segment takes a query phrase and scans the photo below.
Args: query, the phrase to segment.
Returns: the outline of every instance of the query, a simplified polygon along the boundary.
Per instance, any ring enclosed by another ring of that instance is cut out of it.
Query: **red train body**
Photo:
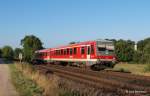
[[[93,40],[95,41],[90,41],[82,42],[74,44],[66,45],[68,46],[63,46],[55,48],[51,48],[42,50],[39,50],[35,52],[36,54],[36,59],[43,60],[48,63],[51,62],[59,62],[74,63],[83,64],[87,66],[99,65],[108,66],[106,67],[111,67],[115,64],[116,60],[116,58],[114,52],[114,45],[112,41],[104,40]]]

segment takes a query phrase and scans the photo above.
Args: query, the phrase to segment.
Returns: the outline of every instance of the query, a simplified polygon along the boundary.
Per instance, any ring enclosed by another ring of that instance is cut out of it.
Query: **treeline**
[[[118,61],[123,62],[137,63],[141,63],[145,64],[146,63],[150,63],[150,38],[145,38],[147,39],[141,40],[136,43],[134,41],[128,40],[121,40],[123,39],[118,40],[112,39],[113,42],[114,40],[115,48],[115,53],[117,57]],[[135,45],[137,45],[137,49],[136,50]]]
[[[138,41],[137,44],[137,50],[135,50],[134,45],[135,47],[135,42],[130,40],[125,40],[119,39],[121,40],[110,39],[106,39],[113,41],[115,45],[115,53],[119,62],[123,62],[140,63],[150,63],[150,38],[146,38],[146,39]],[[23,55],[23,60],[30,62],[34,57],[34,52],[37,50],[43,49],[42,43],[40,39],[37,37],[33,35],[28,35],[30,36],[26,36],[21,40],[20,44],[22,45],[22,48],[15,48],[14,50],[10,47],[12,46],[4,46],[4,47],[0,49],[0,57],[10,59],[19,59],[19,53],[22,53]]]
[[[21,52],[24,61],[30,62],[34,57],[34,52],[37,50],[43,49],[43,48],[42,44],[43,45],[40,39],[37,37],[33,35],[28,35],[30,36],[26,36],[21,40],[20,44],[22,45],[22,48],[16,48],[13,50],[14,49],[10,46],[4,46],[4,47],[0,49],[0,58],[4,58],[10,60],[17,60],[19,59],[19,55]]]

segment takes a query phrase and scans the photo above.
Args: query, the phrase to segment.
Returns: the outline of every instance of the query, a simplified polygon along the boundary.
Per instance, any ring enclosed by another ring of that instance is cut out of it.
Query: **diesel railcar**
[[[54,48],[45,49],[36,51],[35,54],[36,54],[35,56],[36,60],[39,60],[48,63],[52,63],[59,62],[63,64],[77,65],[80,66],[90,66],[91,68],[102,69],[106,68],[107,67],[113,67],[116,62],[116,57],[114,51],[114,45],[112,41],[106,40],[91,40],[93,41],[88,41],[72,44],[70,44],[66,46],[62,46]]]

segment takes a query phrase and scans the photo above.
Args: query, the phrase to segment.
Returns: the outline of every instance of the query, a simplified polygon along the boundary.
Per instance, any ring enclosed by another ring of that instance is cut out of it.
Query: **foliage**
[[[143,53],[150,54],[150,42],[146,44],[143,50],[145,52]]]
[[[141,63],[142,59],[141,61],[142,57],[142,53],[138,51],[134,51],[133,59],[133,63]]]
[[[0,48],[0,59],[2,56],[2,50]]]
[[[143,40],[138,41],[137,46],[138,46],[138,50],[141,51],[143,51],[146,45],[147,47],[147,44],[150,44],[150,37],[148,38],[147,38]]]
[[[72,41],[73,42],[69,42],[69,44],[73,44],[80,43],[78,40],[78,42]]]
[[[68,44],[73,44],[77,43],[73,41]]]
[[[150,63],[150,58],[149,60],[150,56],[150,38],[146,38],[146,39],[139,41],[138,41],[137,45],[138,49],[136,52],[134,49],[134,45],[135,43],[133,41],[129,40],[119,40],[117,41],[118,40],[113,40],[115,44],[115,50],[118,60],[122,62],[128,62],[141,63],[145,64],[146,63]]]
[[[137,61],[136,59],[134,62],[140,63],[150,63],[150,38],[146,38],[146,39],[140,41],[139,40],[137,44],[138,48],[136,56],[137,54],[137,56],[133,57],[136,58],[137,57],[138,61],[138,62]]]
[[[2,57],[8,59],[13,59],[13,49],[9,46],[4,46],[2,49]]]
[[[43,48],[41,40],[37,37],[33,35],[27,35],[29,36],[25,36],[21,41],[21,44],[23,47],[24,60],[29,62],[33,59],[34,55],[34,52],[37,50],[39,50]]]
[[[119,40],[115,42],[115,52],[119,61],[128,62],[132,61],[133,60],[134,48],[134,42],[133,42],[129,40],[125,41],[126,40]]]
[[[42,96],[56,96],[58,95],[58,91],[57,87],[58,85],[56,84],[58,84],[57,80],[58,78],[53,75],[53,76],[50,77],[52,78],[45,77],[48,76],[48,72],[45,76],[45,74],[41,74],[38,70],[34,69],[36,68],[32,66],[34,65],[26,64],[24,64],[23,67],[20,67],[18,64],[17,68],[21,70],[22,70],[22,72],[24,75],[29,77],[32,81],[36,82],[36,84],[37,84],[43,89]]]
[[[19,59],[19,54],[22,53],[22,49],[18,48],[15,48],[14,53],[14,59]]]
[[[16,88],[19,93],[20,96],[42,96],[42,92],[43,90],[34,82],[28,78],[23,75],[22,72],[21,72],[16,68],[14,64],[10,64],[9,66],[11,70],[11,73],[12,81]]]

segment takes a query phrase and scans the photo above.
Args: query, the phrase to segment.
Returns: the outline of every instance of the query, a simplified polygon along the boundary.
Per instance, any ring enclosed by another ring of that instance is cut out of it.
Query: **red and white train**
[[[52,63],[59,62],[63,64],[81,65],[90,66],[93,68],[97,68],[99,69],[107,67],[113,67],[116,61],[116,57],[114,53],[114,45],[112,41],[104,40],[92,40],[94,41],[79,42],[81,43],[70,44],[66,46],[61,46],[61,47],[45,49],[36,51],[35,54],[36,54],[35,57],[36,60],[41,60],[47,63]]]

